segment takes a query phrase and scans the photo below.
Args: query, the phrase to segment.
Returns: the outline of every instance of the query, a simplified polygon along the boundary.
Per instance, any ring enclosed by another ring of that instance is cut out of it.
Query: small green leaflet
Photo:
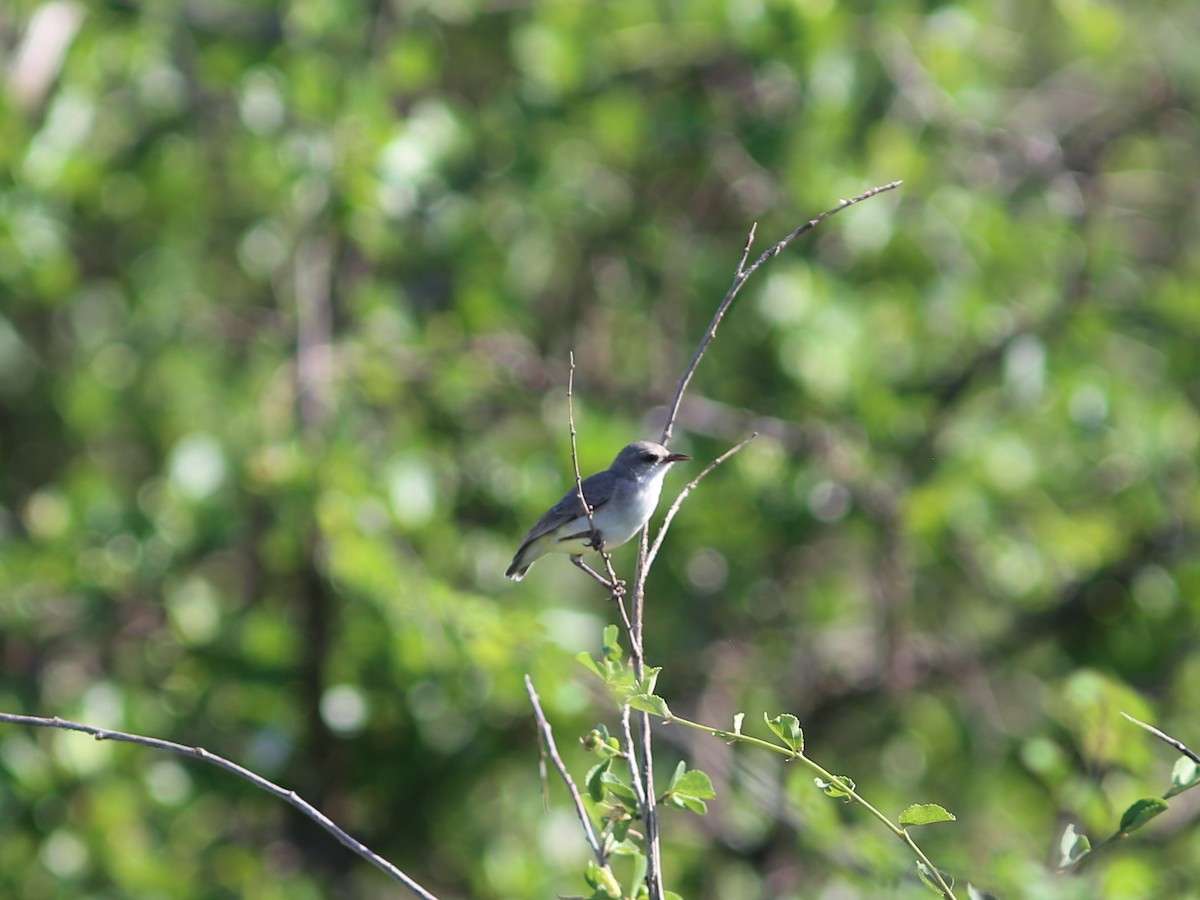
[[[1168,802],[1158,797],[1152,797],[1136,800],[1124,813],[1121,819],[1119,829],[1121,833],[1127,834],[1141,827],[1168,808]]]
[[[600,779],[607,794],[632,812],[638,812],[639,804],[631,787],[620,777],[610,772],[601,773]]]
[[[603,802],[605,791],[602,779],[604,774],[608,771],[611,764],[611,759],[607,759],[595,766],[586,774],[585,783],[589,797],[596,803]]]
[[[1171,777],[1172,790],[1177,793],[1190,787],[1200,780],[1200,766],[1189,757],[1181,756],[1175,763]]]
[[[611,624],[604,627],[602,640],[603,648],[603,655],[605,659],[619,662],[623,657],[623,650],[619,641],[619,630],[616,625]]]
[[[1086,836],[1077,832],[1073,823],[1068,824],[1060,841],[1060,852],[1059,869],[1064,869],[1074,864],[1091,850],[1090,840]]]
[[[636,693],[627,697],[626,702],[629,707],[667,720],[672,717],[669,709],[665,701],[657,695],[644,693]]]
[[[664,801],[674,807],[688,810],[701,815],[707,813],[707,805],[703,802],[716,796],[709,776],[700,770],[687,770],[685,762],[680,761],[664,795]]]
[[[616,900],[623,895],[620,885],[615,878],[611,870],[607,865],[602,867],[593,860],[589,859],[585,868],[585,881],[601,895]]]
[[[803,733],[798,718],[790,714],[782,714],[770,719],[764,711],[764,720],[772,732],[783,741],[786,746],[796,754],[802,753],[804,744]]]
[[[956,816],[937,804],[915,804],[910,806],[901,813],[899,821],[902,826],[918,826],[950,821],[956,821]]]
[[[819,789],[828,796],[835,799],[841,799],[848,803],[851,799],[850,791],[854,790],[855,784],[853,780],[846,776],[835,776],[833,781],[826,781],[820,777],[814,778],[814,782]]]
[[[938,884],[934,872],[920,860],[916,860],[917,867],[919,876],[922,882],[935,893],[942,897],[946,896]],[[945,871],[938,870],[938,874],[948,887],[953,888],[954,879]]]

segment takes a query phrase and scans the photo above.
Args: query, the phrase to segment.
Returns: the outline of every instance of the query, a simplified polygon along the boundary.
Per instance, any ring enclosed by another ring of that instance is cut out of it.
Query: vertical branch
[[[647,876],[650,900],[663,900],[659,844],[652,771],[650,719],[646,713],[640,714],[642,745],[641,767],[639,772],[638,755],[629,729],[630,708],[627,704],[622,711],[622,722],[625,733],[632,785],[642,811],[646,834]],[[573,405],[574,353],[569,354],[568,391],[568,415],[572,457],[578,498],[587,515],[596,546],[605,563],[612,599],[616,602],[631,645],[635,675],[640,681],[643,677],[644,667],[641,621],[640,592],[635,593],[635,618],[632,623],[625,607],[621,582],[617,579],[610,555],[604,548],[595,529],[593,511],[584,494],[578,460]],[[605,860],[592,834],[581,801],[577,801],[577,808],[599,864],[604,866]],[[560,771],[573,795],[577,794],[566,770],[560,766]],[[642,548],[639,554],[639,569],[645,554],[646,529],[642,529]],[[528,690],[537,710],[537,700],[531,684],[526,676]],[[579,566],[602,582],[602,578],[577,561]],[[548,725],[543,729],[548,743],[552,743]]]
[[[294,261],[294,294],[296,313],[296,379],[300,420],[306,433],[318,430],[326,424],[333,408],[331,379],[333,371],[331,289],[332,250],[328,238],[313,237],[305,240],[297,249]]]
[[[645,658],[641,651],[644,620],[646,577],[670,525],[684,500],[703,478],[755,438],[757,433],[752,434],[713,461],[683,489],[671,506],[652,546],[649,543],[649,527],[642,529],[633,592],[633,632],[636,637],[634,644],[633,665],[635,678],[641,682],[645,676]],[[645,793],[638,798],[641,805],[645,827],[647,854],[647,879],[651,898],[662,898],[664,894],[661,860],[661,845],[653,777],[653,752],[651,726],[652,718],[648,713],[639,712],[640,759],[640,780],[643,784]],[[629,710],[626,706],[623,719],[628,746],[634,747],[628,726]]]
[[[647,882],[650,900],[663,900],[664,889],[661,865],[661,854],[653,771],[652,719],[648,712],[638,712],[640,747],[640,778],[644,792],[640,798],[644,825],[647,862]],[[633,598],[633,619],[631,633],[634,676],[640,683],[645,677],[645,665],[643,635],[645,583],[647,569],[649,524],[640,531],[639,549],[635,571]],[[630,751],[634,754],[634,747],[630,743]]]
[[[34,7],[24,31],[24,35],[15,49],[9,46],[7,92],[19,108],[31,112],[42,106],[62,72],[63,65],[85,16],[83,4],[59,2],[38,4]]]
[[[325,433],[334,408],[333,366],[333,243],[317,222],[311,222],[311,233],[301,239],[293,251],[291,263],[291,290],[295,313],[295,363],[296,407],[301,434],[309,452],[318,455],[323,448]],[[319,710],[327,679],[327,667],[334,628],[335,606],[326,569],[327,545],[318,520],[310,514],[303,525],[304,555],[299,599],[305,637],[298,665],[299,700],[302,710],[310,756],[319,771],[340,772],[338,745]],[[317,800],[323,802],[339,793],[340,779],[317,779]]]
[[[628,751],[625,755],[629,766],[632,786],[640,808],[644,807],[645,801],[645,793],[641,778],[641,773],[638,761],[638,756],[635,750],[636,745],[632,731],[631,720],[632,708],[627,705],[623,705],[621,712],[622,735]]]
[[[632,782],[641,809],[645,833],[647,864],[647,878],[650,900],[662,900],[664,894],[661,870],[661,856],[653,778],[651,720],[648,714],[639,712],[640,759],[629,728],[630,709],[627,705],[623,710],[623,725],[626,735]],[[608,585],[619,610],[630,642],[635,676],[640,682],[644,677],[643,631],[642,627],[644,591],[640,589],[634,592],[634,616],[631,620],[624,603],[621,587],[612,564],[611,556],[597,539],[597,549],[603,557],[608,577]],[[593,511],[584,494],[578,461],[573,406],[574,352],[569,357],[568,390],[568,413],[572,457],[578,498],[588,517],[590,529],[595,535]],[[640,585],[644,580],[640,574],[646,557],[648,531],[643,528],[635,582]]]

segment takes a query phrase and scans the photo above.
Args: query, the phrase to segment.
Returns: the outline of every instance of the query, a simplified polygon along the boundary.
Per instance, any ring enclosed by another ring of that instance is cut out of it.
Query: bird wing
[[[518,556],[528,545],[564,524],[587,514],[579,499],[577,487],[573,487],[535,523],[526,535],[517,552]],[[599,511],[613,496],[613,477],[610,472],[606,471],[588,477],[582,481],[583,494],[594,513]]]

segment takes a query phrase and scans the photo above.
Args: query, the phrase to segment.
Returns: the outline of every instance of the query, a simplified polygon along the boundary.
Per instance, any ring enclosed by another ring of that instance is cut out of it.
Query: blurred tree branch
[[[438,899],[396,866],[351,836],[328,817],[293,791],[282,787],[250,770],[201,747],[192,747],[161,739],[93,726],[56,717],[49,718],[0,712],[0,722],[11,724],[74,731],[92,735],[98,741],[113,740],[169,752],[198,759],[229,772],[277,798],[286,801],[337,839],[340,843],[424,900]]]

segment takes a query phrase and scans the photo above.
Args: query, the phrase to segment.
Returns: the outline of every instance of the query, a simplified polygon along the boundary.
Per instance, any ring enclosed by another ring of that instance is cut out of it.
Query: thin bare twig
[[[1182,742],[1153,726],[1141,721],[1127,713],[1121,712],[1123,717],[1149,732],[1200,766],[1200,755],[1193,751]]]
[[[645,838],[647,850],[647,881],[651,900],[661,900],[665,896],[661,856],[661,840],[659,831],[653,775],[653,755],[651,726],[652,720],[648,712],[640,712],[640,723],[642,778],[644,785],[644,796],[642,805],[644,812]]]
[[[570,350],[567,394],[568,412],[572,460],[578,498],[587,515],[594,548],[600,553],[604,561],[609,580],[606,585],[617,600],[620,590],[620,582],[617,578],[611,559],[611,554],[604,548],[602,538],[596,530],[594,520],[594,509],[587,501],[583,491],[581,474],[578,459],[576,439],[577,435],[573,413],[573,382],[575,367],[574,353]]]
[[[618,607],[631,645],[635,675],[639,680],[643,677],[644,665],[641,620],[641,596],[635,596],[635,618],[632,622],[624,604],[622,583],[618,579],[609,554],[604,548],[595,529],[592,507],[588,504],[583,491],[576,446],[576,431],[573,414],[573,396],[574,356],[572,351],[569,358],[568,388],[567,395],[572,457],[579,500],[586,511],[597,549],[603,557],[608,575],[608,581],[585,565],[581,559],[572,558],[573,562],[610,590],[612,598]],[[642,811],[646,834],[647,878],[651,900],[662,900],[663,890],[652,768],[652,753],[649,716],[642,714],[640,721],[642,742],[641,772],[638,765],[637,754],[631,741],[627,744],[632,780]],[[647,530],[642,528],[638,572],[645,555]],[[628,717],[623,721],[628,735]]]
[[[652,718],[644,711],[638,714],[640,745],[640,774],[642,793],[639,798],[645,830],[647,869],[646,879],[650,900],[661,900],[665,895],[661,862],[661,853],[654,783],[653,765]],[[633,598],[633,622],[630,635],[634,676],[640,682],[645,678],[645,660],[642,643],[644,619],[645,582],[648,570],[647,563],[649,524],[642,528],[639,538],[639,549],[635,570]],[[630,743],[631,752],[634,745]]]
[[[572,557],[572,562],[609,591],[618,608],[627,633],[633,642],[633,634],[630,619],[623,600],[624,590],[623,582],[618,579],[612,562],[611,555],[603,546],[602,541],[595,528],[593,508],[587,501],[583,491],[581,474],[578,459],[576,439],[577,435],[573,413],[573,382],[575,367],[574,353],[570,350],[567,393],[571,453],[577,493],[580,503],[586,512],[595,547],[604,560],[607,574],[607,579],[586,565],[581,558]]]
[[[56,717],[50,718],[4,713],[0,713],[0,722],[81,732],[92,735],[96,740],[114,740],[166,751],[198,759],[230,772],[266,792],[289,803],[336,838],[339,842],[401,884],[423,900],[438,900],[435,896],[426,890],[392,863],[375,853],[351,836],[294,791],[283,788],[252,771],[200,747],[191,747],[161,739],[101,728]]]
[[[751,226],[736,273],[740,275],[744,272],[746,262],[753,245],[757,230],[758,223],[756,222]]]
[[[526,674],[524,678],[526,687],[539,727],[539,731],[545,754],[549,756],[566,785],[574,804],[576,812],[584,831],[586,839],[599,865],[603,866],[607,865],[607,858],[598,840],[580,794],[558,752],[549,723],[545,715],[530,676]]]
[[[613,589],[613,584],[606,576],[596,571],[586,564],[580,556],[571,556],[570,559],[572,563],[599,584],[611,592]]]
[[[632,708],[627,705],[622,707],[621,716],[622,731],[626,747],[628,751],[624,754],[629,766],[631,778],[631,784],[640,807],[644,807],[645,801],[645,793],[638,764],[638,756],[635,750],[635,743],[631,726],[631,716]]]
[[[572,460],[578,499],[586,514],[589,524],[589,528],[595,548],[607,561],[609,556],[603,547],[595,528],[593,507],[587,502],[583,489],[577,451],[577,433],[573,413],[573,381],[575,369],[575,363],[573,351],[569,351],[569,366],[567,392],[569,429]]]
[[[757,225],[752,227],[739,264],[731,285],[715,314],[693,357],[678,384],[675,396],[671,404],[660,441],[665,446],[669,445],[679,407],[685,392],[705,351],[713,339],[726,313],[747,279],[763,264],[781,252],[795,239],[844,209],[884,192],[893,190],[903,182],[898,180],[874,187],[850,199],[841,201],[837,207],[828,210],[800,226],[767,250],[747,269],[745,265],[755,234]]]
[[[716,468],[742,449],[758,436],[758,432],[754,432],[711,462],[690,482],[682,489],[669,509],[648,552],[646,572],[655,560],[670,525],[686,497],[698,486],[699,482]]]

